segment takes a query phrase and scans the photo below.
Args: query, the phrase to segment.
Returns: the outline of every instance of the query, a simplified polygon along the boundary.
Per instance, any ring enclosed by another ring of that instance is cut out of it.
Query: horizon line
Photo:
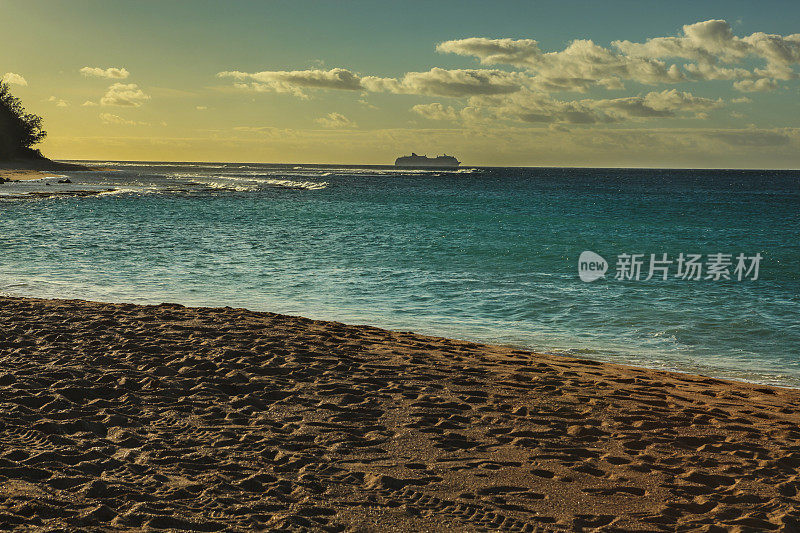
[[[789,171],[800,171],[800,168],[792,168],[736,167],[664,167],[654,166],[650,167],[644,166],[597,166],[579,165],[575,166],[563,165],[463,165],[456,167],[418,167],[422,169],[427,169],[443,171],[466,168],[490,168],[543,169],[606,169],[629,170],[738,170]],[[69,163],[80,162],[108,162],[152,164],[157,163],[218,164],[271,165],[339,166],[360,167],[388,167],[395,168],[394,164],[344,163],[285,162],[222,161],[151,160],[121,160],[107,159],[52,159],[53,161]]]

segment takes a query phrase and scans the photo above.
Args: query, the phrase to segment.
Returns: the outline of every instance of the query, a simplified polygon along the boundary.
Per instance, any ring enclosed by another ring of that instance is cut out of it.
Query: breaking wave
[[[298,181],[283,179],[268,179],[263,182],[272,186],[296,189],[317,190],[325,189],[330,184],[327,182],[303,181]]]

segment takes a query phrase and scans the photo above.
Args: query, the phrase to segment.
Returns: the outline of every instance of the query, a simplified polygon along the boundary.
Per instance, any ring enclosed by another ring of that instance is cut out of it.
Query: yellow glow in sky
[[[409,153],[454,154],[466,165],[800,168],[800,108],[797,79],[800,60],[800,26],[796,7],[772,21],[757,12],[710,15],[681,8],[661,14],[610,4],[577,22],[558,4],[507,3],[447,9],[460,4],[431,5],[423,18],[390,4],[346,4],[241,2],[217,3],[3,1],[1,26],[4,54],[0,74],[30,111],[43,115],[49,135],[41,147],[46,155],[59,159],[283,162],[391,164],[398,155]]]

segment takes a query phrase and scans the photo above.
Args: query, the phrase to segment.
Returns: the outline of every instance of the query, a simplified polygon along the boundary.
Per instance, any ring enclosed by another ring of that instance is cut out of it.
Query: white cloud
[[[340,68],[335,68],[327,71],[318,69],[291,71],[264,71],[252,73],[237,71],[224,71],[217,74],[218,78],[232,78],[238,82],[233,85],[241,89],[245,89],[257,92],[268,92],[289,93],[301,97],[307,97],[302,89],[323,89],[362,90],[359,77],[348,70]]]
[[[117,115],[109,113],[101,113],[99,116],[101,120],[104,124],[114,125],[136,126],[141,125],[149,125],[148,123],[131,120],[126,119]]]
[[[204,111],[208,109],[208,108],[209,107],[205,106],[198,105],[197,107],[196,105],[196,110],[200,111]]]
[[[643,98],[646,105],[654,109],[682,113],[703,111],[721,107],[725,104],[721,99],[712,99],[695,96],[688,92],[682,92],[674,89],[657,92],[650,92]]]
[[[613,46],[629,56],[648,58],[683,58],[713,64],[720,60],[727,63],[744,58],[748,52],[748,46],[733,34],[729,24],[723,20],[709,20],[683,26],[683,35],[676,37],[660,37],[648,39],[645,43],[636,43],[625,40],[611,42]]]
[[[436,50],[445,53],[452,53],[465,56],[472,56],[478,58],[482,64],[494,65],[499,64],[505,64],[520,67],[534,67],[539,63],[543,54],[539,48],[537,41],[529,39],[514,40],[509,38],[499,39],[475,38],[446,41],[437,45]]]
[[[439,103],[432,103],[412,106],[411,111],[429,120],[458,122],[464,125],[476,125],[479,123],[488,126],[488,122],[492,119],[494,110],[478,106],[467,106],[460,109],[456,109],[452,106],[445,106]]]
[[[28,84],[26,80],[22,75],[11,72],[6,72],[2,77],[2,82],[7,84],[14,85],[27,86]]]
[[[741,40],[749,45],[751,54],[765,59],[769,65],[773,65],[778,66],[796,64],[800,63],[800,33],[784,36],[760,32],[756,32],[744,38]]]
[[[100,99],[100,105],[107,106],[139,107],[151,97],[146,94],[135,84],[130,84],[114,83],[109,88],[105,95]]]
[[[768,78],[762,78],[755,80],[743,80],[735,82],[733,85],[735,89],[743,92],[761,92],[770,91],[775,89],[779,86],[776,81]]]
[[[737,67],[731,68],[724,67],[714,64],[703,62],[697,63],[687,63],[684,68],[694,80],[731,80],[752,78],[754,74],[746,69]]]
[[[795,79],[799,76],[792,66],[800,63],[800,33],[784,36],[759,32],[743,37],[735,36],[730,26],[725,20],[709,20],[683,26],[682,36],[652,38],[643,43],[635,43],[628,41],[615,41],[611,44],[626,55],[645,58],[679,58],[697,61],[684,67],[695,78],[700,80],[729,79],[747,80],[759,77],[784,80]],[[730,68],[720,66],[720,64],[735,64],[751,57],[766,61],[766,68],[757,68],[752,72],[740,67]],[[749,83],[740,83],[744,90],[770,90],[776,88],[777,84],[759,80]]]
[[[413,94],[437,96],[464,97],[476,95],[487,95],[506,94],[516,92],[522,88],[525,78],[518,73],[511,73],[499,70],[471,69],[448,70],[440,68],[433,68],[426,72],[408,72],[400,80],[393,78],[383,78],[370,76],[362,78],[362,85],[368,90],[376,92],[388,92],[400,94]]]
[[[593,86],[602,86],[609,89],[619,89],[624,79],[646,84],[677,83],[688,79],[703,80],[743,80],[756,78],[795,79],[799,76],[792,66],[800,62],[800,33],[784,36],[758,32],[742,37],[735,36],[729,24],[723,20],[708,20],[684,26],[681,36],[651,38],[642,43],[619,40],[612,42],[613,50],[602,47],[589,40],[573,40],[563,51],[543,52],[536,41],[531,39],[502,39],[470,38],[442,42],[436,48],[441,52],[475,57],[483,64],[504,64],[527,70],[535,75],[531,86],[546,91],[574,90],[584,91]],[[741,66],[724,66],[744,61],[750,57],[760,58],[766,62],[765,68],[751,71]],[[676,64],[668,65],[662,59],[677,58],[694,61],[684,65],[683,70]],[[767,87],[766,82],[761,82],[760,87]]]
[[[100,105],[95,102],[86,100],[83,104],[80,105],[83,107],[94,107]]]
[[[56,97],[57,96],[51,96],[48,98],[48,102],[53,102],[58,107],[67,107],[68,103],[64,100]]]
[[[528,39],[519,40],[505,39],[470,38],[443,42],[437,46],[437,51],[475,57],[483,64],[506,64],[525,69],[534,74],[532,85],[541,90],[550,91],[570,90],[583,92],[593,86],[600,86],[610,89],[622,89],[622,80],[631,80],[646,84],[673,83],[682,81],[686,78],[675,65],[669,66],[659,60],[643,58],[635,58],[614,52],[596,44],[590,40],[573,40],[563,51],[542,53],[536,41]]]
[[[459,119],[460,115],[452,106],[445,107],[440,103],[432,103],[428,104],[420,104],[412,107],[412,111],[420,115],[425,118],[432,120],[444,120],[455,121]]]
[[[568,101],[553,99],[544,94],[528,91],[499,100],[480,98],[470,99],[471,110],[481,110],[495,118],[532,123],[550,124],[554,123],[582,125],[615,123],[632,120],[636,121],[663,118],[684,117],[703,117],[705,112],[724,106],[724,101],[694,96],[690,93],[673,89],[657,92],[650,92],[643,96],[636,96],[608,99],[587,99]],[[433,108],[425,111],[434,112]]]
[[[94,77],[110,79],[125,79],[129,77],[130,73],[124,68],[110,67],[105,69],[96,67],[89,67],[87,66],[80,69],[80,73],[87,77]]]
[[[712,111],[727,104],[746,103],[749,99],[728,99],[703,97],[668,87],[678,83],[728,81],[738,92],[756,92],[779,89],[778,81],[800,80],[795,67],[800,61],[800,34],[782,36],[760,32],[738,37],[725,20],[708,20],[684,26],[677,36],[649,38],[642,42],[615,40],[608,48],[587,39],[572,40],[562,50],[544,51],[536,40],[524,39],[472,37],[441,42],[435,48],[440,52],[476,58],[481,65],[500,65],[504,67],[453,69],[434,67],[426,71],[401,73],[395,77],[364,75],[343,68],[256,72],[226,71],[217,73],[217,77],[233,79],[233,86],[247,91],[288,93],[307,99],[309,90],[359,91],[360,102],[365,105],[367,95],[374,92],[460,99],[461,103],[420,102],[411,107],[411,112],[429,120],[457,122],[466,128],[472,123],[490,120],[556,125],[573,124],[605,124],[670,118],[685,119],[706,119]],[[621,91],[633,83],[655,87],[607,98],[556,98],[551,95],[558,92]],[[317,120],[328,127],[343,127],[330,116]],[[708,82],[702,89],[715,86]]]
[[[251,73],[232,71],[221,72],[216,75],[221,78],[232,78],[236,80],[235,87],[256,92],[268,92],[289,93],[301,97],[308,97],[303,89],[332,89],[356,91],[387,92],[399,94],[413,94],[460,97],[481,94],[502,94],[518,91],[524,82],[524,75],[496,70],[473,69],[453,70],[434,68],[426,72],[408,72],[401,79],[370,76],[361,77],[346,69],[337,68],[326,71],[320,70],[290,71],[267,71]]]
[[[333,128],[337,129],[348,128],[356,128],[357,124],[340,113],[332,112],[323,117],[316,119],[316,122],[327,128]]]

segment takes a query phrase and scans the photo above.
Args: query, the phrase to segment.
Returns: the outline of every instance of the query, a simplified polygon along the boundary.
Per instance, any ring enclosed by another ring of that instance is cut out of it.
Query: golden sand
[[[25,160],[0,161],[0,178],[11,180],[25,181],[38,179],[59,177],[63,171],[74,171],[107,170],[70,163],[66,163],[54,161],[47,159],[23,159]]]
[[[188,308],[176,305],[144,306],[0,297],[0,528],[151,530],[248,531],[252,530],[383,531],[797,531],[800,505],[800,391],[539,354],[507,348],[230,308]]]
[[[25,181],[46,178],[52,178],[59,177],[57,173],[34,170],[22,170],[0,169],[0,177],[10,180],[19,181]]]

